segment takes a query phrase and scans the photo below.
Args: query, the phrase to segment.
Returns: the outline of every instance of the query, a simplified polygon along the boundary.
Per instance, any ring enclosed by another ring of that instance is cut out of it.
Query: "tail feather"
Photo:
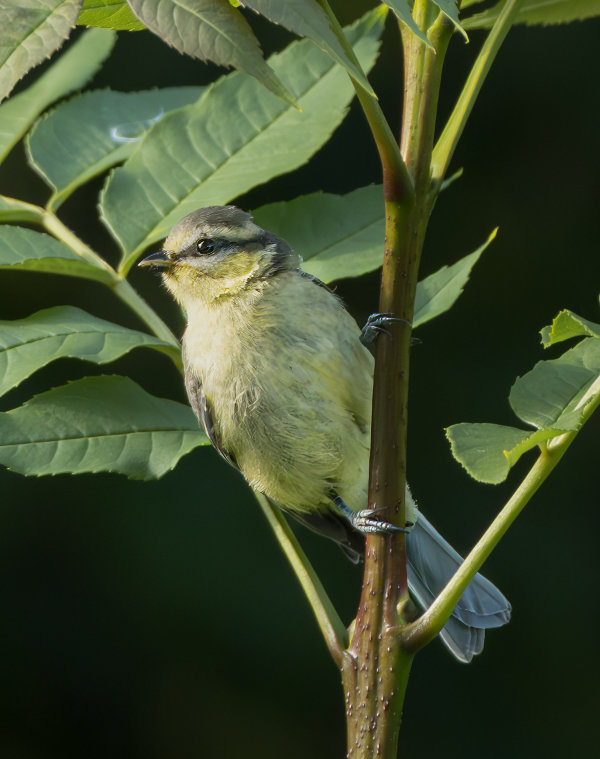
[[[445,644],[459,660],[468,662],[483,649],[486,629],[502,626],[510,620],[511,606],[503,594],[488,580],[478,573],[473,579],[459,601],[440,635]],[[407,567],[409,588],[416,601],[424,608],[428,608],[453,575],[463,559],[419,511],[417,522],[407,539]]]

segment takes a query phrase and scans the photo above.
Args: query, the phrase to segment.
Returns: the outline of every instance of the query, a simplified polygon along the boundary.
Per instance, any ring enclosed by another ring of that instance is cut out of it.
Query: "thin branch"
[[[265,496],[256,492],[254,494],[274,533],[281,547],[292,567],[299,581],[316,618],[329,650],[337,666],[341,667],[344,650],[348,643],[348,633],[319,578],[282,513],[280,509],[267,500]]]
[[[482,48],[473,66],[453,111],[434,149],[432,158],[433,184],[433,190],[436,195],[439,188],[479,93],[494,60],[509,30],[518,11],[522,0],[508,0],[504,6],[486,39]]]
[[[101,256],[88,246],[67,227],[61,221],[55,214],[45,211],[41,219],[43,227],[55,237],[66,245],[81,258],[94,266],[102,269],[110,279],[110,286],[113,291],[147,326],[157,337],[179,348],[179,342],[168,327],[157,314],[143,299],[124,277],[120,276]],[[170,356],[181,372],[182,366],[180,358]]]
[[[388,198],[392,197],[405,205],[410,205],[414,200],[414,190],[412,181],[401,155],[397,143],[376,97],[367,92],[360,84],[351,77],[360,104],[367,119],[380,156],[384,177],[384,189]],[[365,76],[361,66],[337,19],[326,0],[317,0],[329,18],[331,27],[348,57]]]
[[[414,653],[432,640],[441,630],[470,582],[524,507],[547,478],[561,459],[576,436],[578,431],[573,431],[552,439],[544,449],[523,481],[458,569],[449,582],[426,612],[414,623],[403,629],[402,634],[403,643],[406,650]],[[600,404],[600,391],[586,409],[582,421],[582,426]]]

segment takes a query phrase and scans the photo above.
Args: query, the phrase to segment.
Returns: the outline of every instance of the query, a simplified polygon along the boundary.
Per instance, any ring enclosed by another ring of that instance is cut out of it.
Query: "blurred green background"
[[[159,482],[141,483],[110,475],[26,479],[9,471],[0,471],[0,756],[7,759],[246,757],[327,758],[344,756],[344,714],[339,678],[296,581],[241,477],[208,448],[193,452]],[[600,265],[597,247],[599,79],[597,48],[599,20],[562,27],[513,29],[493,68],[453,162],[466,172],[438,201],[426,244],[423,276],[475,249],[497,224],[501,233],[476,268],[461,300],[449,314],[423,327],[413,353],[409,476],[416,498],[433,522],[461,552],[468,550],[518,482],[531,460],[521,462],[505,486],[481,486],[470,480],[451,457],[442,428],[461,420],[516,424],[506,400],[512,381],[544,356],[536,332],[564,306],[597,321]],[[600,419],[593,419],[484,568],[513,602],[513,620],[507,628],[489,633],[484,654],[468,666],[457,664],[436,641],[416,658],[407,696],[402,742],[407,757],[556,757],[589,755],[598,739],[598,584],[600,575],[597,467]],[[360,112],[354,108],[333,139],[306,167],[238,200],[246,209],[320,189],[342,193],[379,179],[378,161]],[[130,90],[210,81],[217,69],[183,58],[148,33],[120,34],[116,50],[90,86]],[[72,303],[103,317],[139,327],[123,305],[92,282],[15,272],[0,274],[0,318],[18,318],[49,305]],[[359,595],[360,570],[350,565],[335,546],[298,528],[301,538],[345,620],[350,621]],[[185,401],[181,380],[166,358],[139,350],[105,370],[129,374],[150,392]],[[95,218],[100,180],[77,192],[60,212],[82,237],[113,260],[117,249]],[[372,82],[397,130],[402,86],[395,28],[390,23]],[[95,365],[61,359],[2,399],[1,410],[11,409],[35,393],[72,378],[101,372]],[[469,46],[455,37],[447,59],[440,114],[448,113],[484,36],[474,32]],[[0,172],[0,192],[43,203],[48,192],[26,166],[19,146]],[[338,282],[337,290],[361,324],[377,306],[378,276],[374,274],[360,280]],[[131,280],[180,334],[182,318],[154,276],[134,271]],[[290,37],[279,28],[252,21],[267,51],[282,47]],[[367,3],[334,2],[343,21],[352,20]]]

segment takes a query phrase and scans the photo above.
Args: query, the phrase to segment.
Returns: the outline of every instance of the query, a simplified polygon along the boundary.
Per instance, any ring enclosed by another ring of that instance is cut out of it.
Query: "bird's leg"
[[[369,316],[360,334],[360,341],[370,352],[374,354],[374,345],[377,338],[380,334],[384,334],[391,338],[391,332],[385,327],[393,323],[400,323],[410,327],[412,326],[410,322],[404,319],[396,317],[389,313],[374,313]],[[411,337],[411,345],[421,341]]]
[[[333,501],[355,530],[364,534],[377,534],[390,535],[396,532],[410,532],[410,529],[405,527],[399,527],[388,522],[378,520],[374,518],[377,513],[384,509],[365,509],[355,513],[343,500],[339,495],[335,495]]]

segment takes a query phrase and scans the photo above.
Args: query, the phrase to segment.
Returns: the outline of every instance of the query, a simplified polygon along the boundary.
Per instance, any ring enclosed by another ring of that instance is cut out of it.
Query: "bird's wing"
[[[186,372],[185,384],[188,397],[191,406],[195,414],[204,427],[206,433],[210,441],[214,447],[225,460],[231,465],[238,469],[234,456],[221,445],[218,438],[208,400],[204,394],[201,381],[190,372]]]

